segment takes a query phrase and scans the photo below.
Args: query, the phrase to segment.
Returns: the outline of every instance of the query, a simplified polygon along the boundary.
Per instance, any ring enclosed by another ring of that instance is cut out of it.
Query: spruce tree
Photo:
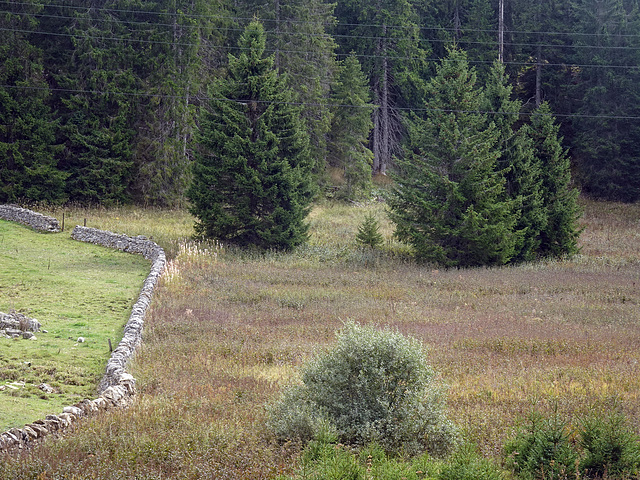
[[[497,57],[497,49],[495,43],[495,32],[498,27],[498,14],[492,6],[491,0],[474,0],[469,2],[464,21],[462,25],[462,35],[459,41],[461,46],[468,52],[468,57],[473,60],[475,66],[478,72],[479,81],[484,82],[487,77],[492,65],[491,61]]]
[[[512,31],[513,39],[510,46],[515,62],[518,66],[518,89],[522,98],[527,99],[536,109],[545,99],[554,105],[555,112],[560,108],[568,114],[571,108],[567,101],[567,86],[575,81],[573,77],[575,70],[565,67],[569,61],[568,54],[572,36],[566,34],[572,30],[572,13],[575,3],[561,0],[538,0],[534,2],[517,0],[512,2]]]
[[[229,21],[224,13],[224,0],[159,0],[155,2],[138,2],[134,0],[91,1],[82,6],[67,4],[43,4],[37,33],[31,37],[42,50],[46,77],[52,87],[48,102],[61,121],[56,140],[64,146],[59,165],[68,173],[67,190],[73,200],[91,203],[107,203],[135,201],[142,204],[167,205],[182,204],[188,184],[191,160],[187,147],[195,122],[195,105],[203,94],[208,77],[220,67],[224,41],[223,28]]]
[[[428,84],[428,98],[424,120],[414,117],[409,130],[409,146],[389,202],[391,209],[390,215],[396,226],[396,237],[412,245],[418,258],[449,266],[499,265],[509,261],[513,257],[515,239],[513,231],[516,222],[512,202],[504,197],[504,177],[496,170],[498,133],[493,125],[487,125],[486,116],[479,113],[481,93],[475,85],[475,72],[469,69],[465,53],[453,48],[437,68],[437,74]]]
[[[168,206],[184,203],[184,193],[190,182],[190,158],[188,150],[188,141],[193,132],[196,112],[194,105],[200,97],[206,95],[206,86],[213,72],[211,66],[222,61],[221,48],[225,41],[223,33],[229,17],[224,8],[224,0],[161,0],[135,4],[135,8],[146,10],[136,15],[137,22],[128,24],[137,37],[143,40],[139,45],[145,55],[141,57],[135,72],[140,78],[145,94],[137,97],[135,112],[136,120],[135,148],[133,152],[134,170],[131,188],[134,200],[139,203]]]
[[[333,14],[335,3],[325,0],[269,0],[262,2],[246,0],[238,0],[233,3],[238,16],[247,18],[256,17],[263,23],[268,33],[266,50],[274,52],[274,63],[279,74],[286,74],[285,82],[292,92],[296,102],[306,105],[300,112],[310,138],[310,149],[314,162],[314,172],[322,174],[325,167],[325,160],[327,156],[327,135],[331,124],[330,91],[337,68],[334,52],[336,44],[332,36],[327,32],[327,28],[335,22]]]
[[[599,198],[617,201],[634,202],[640,200],[640,91],[640,73],[637,68],[640,61],[640,38],[637,33],[640,26],[640,9],[637,2],[625,2],[621,0],[582,0],[575,3],[579,18],[578,31],[574,41],[577,47],[574,62],[585,66],[578,71],[572,83],[571,92],[577,101],[576,116],[572,118],[572,127],[575,132],[572,150],[584,192]]]
[[[546,226],[541,230],[539,251],[541,255],[556,257],[578,253],[578,240],[581,230],[578,224],[581,212],[578,202],[579,191],[572,186],[570,160],[565,149],[563,149],[559,135],[559,125],[555,124],[549,105],[545,102],[532,114],[531,123],[528,127],[529,135],[533,138],[536,154],[542,165],[544,209],[548,219]]]
[[[138,68],[143,58],[148,58],[129,25],[136,18],[131,18],[133,7],[130,3],[113,0],[98,2],[94,0],[88,3],[87,9],[78,13],[65,31],[74,36],[72,53],[55,77],[57,85],[62,91],[57,108],[61,121],[61,134],[65,147],[59,166],[69,175],[66,184],[67,192],[71,200],[87,203],[127,203],[131,201],[130,187],[133,173],[136,124],[135,108],[138,94],[142,87]]]
[[[436,2],[429,2],[425,5],[420,2],[415,2],[416,8],[420,10],[421,24],[425,26],[421,32],[426,42],[431,42],[435,58],[445,58],[447,45],[455,44],[466,50],[470,63],[475,66],[479,80],[484,81],[493,61],[497,56],[496,38],[495,31],[497,30],[498,16],[490,0],[448,0]]]
[[[42,7],[28,1],[17,4],[10,3],[0,6],[0,28],[5,31],[0,37],[0,203],[24,201],[43,201],[55,203],[65,201],[64,190],[65,174],[58,169],[56,153],[60,150],[55,144],[55,131],[56,125],[47,102],[49,92],[42,66],[41,51],[31,43],[28,32],[38,29],[36,16]]]
[[[514,260],[528,261],[535,259],[540,243],[540,233],[547,223],[546,211],[543,207],[542,174],[540,160],[535,154],[534,145],[526,130],[518,127],[522,105],[520,101],[512,98],[512,88],[509,84],[504,65],[496,60],[489,72],[483,99],[483,110],[488,112],[488,119],[495,124],[498,134],[498,142],[496,146],[499,152],[497,167],[506,177],[506,186],[503,200],[512,199],[518,219],[515,229],[516,241],[514,255]]]
[[[363,246],[367,246],[373,249],[377,248],[383,244],[384,240],[382,235],[379,231],[379,225],[373,214],[369,213],[365,218],[361,225],[358,228],[358,232],[356,236],[356,243]]]
[[[371,188],[371,166],[373,154],[367,147],[368,137],[373,125],[370,117],[374,106],[369,104],[370,96],[367,78],[363,73],[356,57],[352,54],[342,62],[337,82],[334,84],[332,97],[335,104],[334,114],[331,129],[329,133],[329,165],[342,168],[344,172],[345,186],[342,196],[351,200],[367,194]]]
[[[313,193],[308,137],[304,132],[299,115],[301,109],[293,104],[291,92],[275,69],[273,55],[265,57],[265,33],[261,22],[253,21],[246,28],[239,41],[239,56],[229,55],[229,76],[216,81],[210,91],[209,107],[202,111],[196,142],[193,180],[187,194],[192,204],[191,211],[197,218],[196,230],[198,234],[242,246],[255,246],[262,248],[289,249],[307,240],[307,226],[304,222]]]
[[[386,174],[387,167],[392,166],[394,155],[401,153],[401,143],[404,133],[404,121],[402,109],[415,107],[419,104],[424,93],[424,75],[427,69],[426,62],[430,49],[428,44],[420,40],[419,18],[412,2],[405,0],[346,0],[337,4],[336,13],[339,22],[336,28],[336,38],[340,45],[340,52],[346,55],[353,51],[357,52],[362,63],[363,70],[369,79],[374,104],[378,107],[373,112],[373,131],[371,135],[370,148],[374,154],[373,165],[373,174]]]

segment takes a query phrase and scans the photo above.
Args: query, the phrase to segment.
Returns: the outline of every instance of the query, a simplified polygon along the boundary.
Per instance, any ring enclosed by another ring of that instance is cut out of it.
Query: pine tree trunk
[[[281,73],[280,64],[280,52],[278,47],[281,34],[280,31],[280,23],[281,19],[280,14],[280,0],[275,0],[274,5],[275,19],[276,27],[275,38],[277,39],[276,44],[274,55],[275,68],[277,72]]]
[[[391,129],[390,116],[389,83],[389,62],[386,55],[387,51],[387,44],[386,37],[387,27],[383,24],[383,34],[378,44],[378,55],[382,57],[381,74],[375,89],[375,102],[379,107],[374,116],[374,128],[372,149],[374,154],[373,167],[373,173],[386,174],[386,169],[390,156]]]
[[[461,36],[461,32],[462,24],[460,14],[460,6],[457,2],[454,9],[453,25],[454,31],[454,39],[459,40]]]
[[[383,78],[382,101],[382,141],[381,156],[379,172],[384,175],[386,174],[386,168],[390,158],[390,131],[391,127],[390,122],[389,86],[389,69],[388,60],[385,56],[383,60]]]
[[[372,167],[373,174],[379,173],[380,168],[380,162],[381,154],[380,150],[381,142],[380,136],[381,128],[381,120],[379,111],[374,112],[374,125],[372,143],[372,150],[374,155]],[[375,91],[375,101],[376,105],[380,105],[379,91]]]

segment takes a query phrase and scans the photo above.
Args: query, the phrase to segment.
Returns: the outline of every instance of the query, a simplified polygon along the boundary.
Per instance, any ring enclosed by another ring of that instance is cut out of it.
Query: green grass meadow
[[[291,253],[243,253],[222,245],[191,242],[191,218],[184,212],[130,209],[70,211],[73,218],[87,217],[89,226],[152,236],[170,253],[167,271],[160,281],[145,326],[143,345],[130,368],[137,379],[138,397],[129,409],[112,411],[81,421],[72,434],[37,447],[21,456],[0,458],[0,477],[14,479],[272,479],[295,472],[300,463],[300,445],[275,443],[265,428],[265,404],[276,397],[285,385],[296,380],[299,366],[316,351],[329,347],[335,340],[334,332],[348,318],[364,324],[389,325],[424,342],[428,361],[447,388],[448,415],[483,458],[502,464],[504,444],[532,410],[555,412],[571,423],[585,413],[620,409],[636,433],[640,433],[640,206],[585,201],[580,255],[570,258],[496,268],[442,270],[436,266],[415,264],[406,247],[395,242],[381,202],[362,205],[317,204],[309,217],[311,238],[308,244]],[[378,250],[363,249],[355,244],[356,229],[369,212],[378,217],[386,243]],[[47,257],[31,271],[27,289],[33,292],[46,273]],[[40,301],[40,292],[28,307],[37,319]],[[38,241],[51,242],[58,236],[35,235]],[[70,336],[61,324],[60,343]],[[409,478],[428,478],[422,469]],[[71,302],[64,302],[59,308],[69,312]],[[103,362],[107,352],[97,352]],[[3,245],[3,255],[12,255]]]
[[[0,386],[23,381],[25,386],[18,389],[7,388],[0,392],[0,431],[34,421],[50,413],[60,413],[63,407],[96,396],[96,388],[110,354],[108,343],[110,338],[115,348],[120,339],[132,305],[149,270],[150,263],[141,257],[71,240],[69,233],[43,234],[16,223],[0,221],[0,311],[7,313],[12,309],[38,320],[47,333],[37,333],[35,340],[0,338]],[[43,382],[55,389],[54,393],[46,394],[37,388]],[[82,336],[86,341],[80,344],[76,341]]]

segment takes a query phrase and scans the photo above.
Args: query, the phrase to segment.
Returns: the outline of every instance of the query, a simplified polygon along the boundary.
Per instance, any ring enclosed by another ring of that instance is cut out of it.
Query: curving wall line
[[[144,319],[151,302],[154,289],[165,267],[166,259],[163,249],[155,243],[142,236],[132,237],[92,228],[76,226],[70,236],[75,240],[109,247],[131,253],[139,254],[152,261],[151,270],[145,281],[128,321],[124,328],[123,337],[107,363],[105,374],[100,382],[98,398],[92,400],[86,399],[72,406],[65,407],[62,413],[57,415],[47,415],[45,419],[38,420],[21,428],[15,428],[0,434],[0,451],[19,451],[52,434],[59,434],[70,427],[81,418],[109,408],[127,406],[135,392],[135,378],[126,371],[126,366],[141,342]],[[16,207],[0,206],[0,218],[25,224],[38,230],[51,231],[51,220],[58,221],[50,217],[43,222],[41,214]]]
[[[163,249],[143,236],[132,237],[86,227],[76,226],[70,236],[76,240],[121,250],[130,253],[140,254],[152,262],[151,270],[144,283],[137,301],[133,306],[131,316],[124,329],[123,337],[117,348],[113,351],[106,368],[106,372],[99,386],[99,392],[102,393],[110,388],[114,388],[122,384],[123,380],[128,381],[130,375],[126,373],[126,365],[129,360],[141,342],[144,319],[151,302],[155,286],[165,267],[166,259]]]

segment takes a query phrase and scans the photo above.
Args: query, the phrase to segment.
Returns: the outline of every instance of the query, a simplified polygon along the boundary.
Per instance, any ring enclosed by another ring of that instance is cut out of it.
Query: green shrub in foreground
[[[294,439],[306,442],[315,438],[323,431],[332,431],[340,442],[353,445],[377,443],[387,451],[413,454],[425,451],[439,455],[447,453],[456,441],[456,429],[446,417],[441,392],[432,384],[433,372],[424,360],[424,349],[421,343],[388,329],[381,330],[368,326],[361,326],[353,322],[347,322],[339,333],[336,346],[326,353],[310,360],[302,369],[302,384],[289,387],[276,402],[269,407],[269,427],[280,441]]]
[[[330,435],[320,435],[320,439],[311,441],[305,449],[301,458],[301,465],[293,476],[282,477],[278,480],[399,480],[505,480],[504,472],[490,461],[479,456],[471,446],[465,445],[447,460],[435,459],[426,454],[410,459],[389,456],[380,445],[373,443],[360,449],[333,443]]]
[[[640,473],[640,440],[630,429],[621,413],[614,412],[604,417],[594,415],[581,422],[579,437],[579,443],[583,450],[584,455],[580,464],[580,470],[586,474],[588,478],[628,478],[633,474],[636,479]]]
[[[533,412],[529,417],[529,422],[517,433],[516,437],[505,445],[505,452],[507,456],[507,464],[521,479],[545,479],[550,480],[566,478],[577,469],[578,456],[570,442],[571,431],[568,424],[560,418],[557,413],[549,418],[545,418],[538,412]]]
[[[463,445],[455,454],[450,457],[440,470],[437,479],[440,480],[502,480],[506,478],[504,472],[490,461],[478,455],[471,445]]]
[[[582,420],[577,428],[562,420],[557,413],[548,418],[535,411],[530,415],[528,424],[518,432],[514,439],[506,444],[505,451],[507,458],[506,464],[522,479],[549,480],[570,478],[581,479],[599,478],[608,479],[622,479],[637,478],[640,471],[640,440],[630,429],[621,413],[616,411],[608,414],[594,414]]]

